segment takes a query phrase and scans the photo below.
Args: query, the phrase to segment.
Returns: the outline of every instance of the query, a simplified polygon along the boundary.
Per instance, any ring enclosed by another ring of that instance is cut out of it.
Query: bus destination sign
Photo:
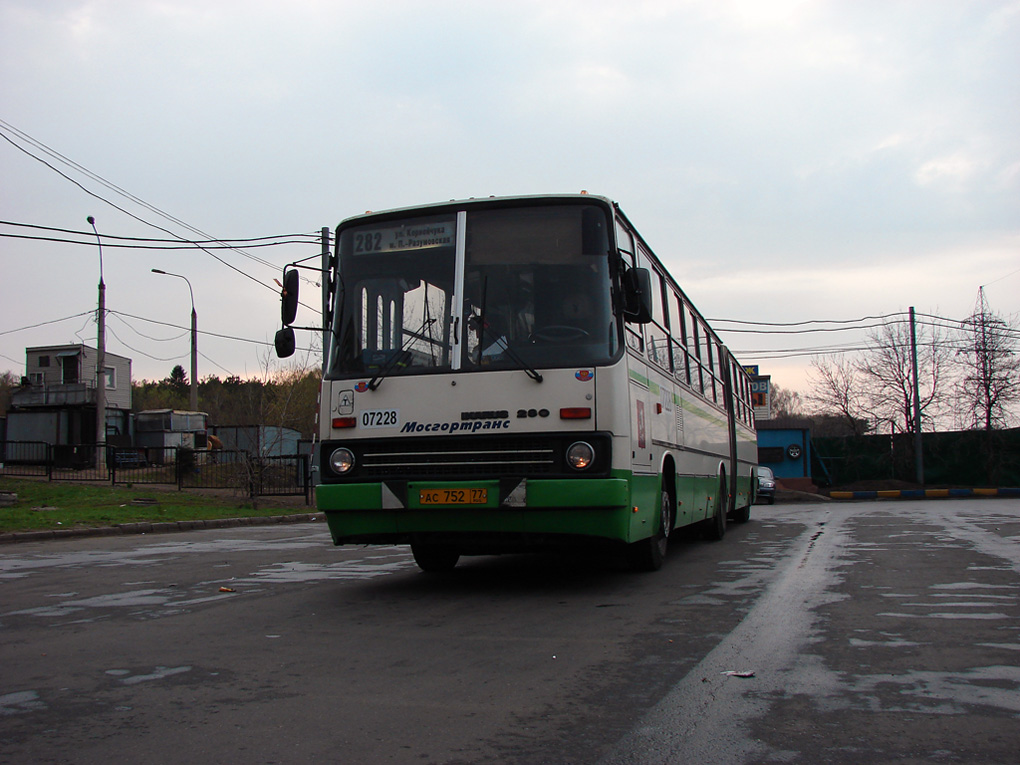
[[[445,221],[416,224],[397,225],[389,227],[369,229],[359,229],[354,232],[353,239],[354,255],[361,255],[454,246],[455,226],[452,221]]]

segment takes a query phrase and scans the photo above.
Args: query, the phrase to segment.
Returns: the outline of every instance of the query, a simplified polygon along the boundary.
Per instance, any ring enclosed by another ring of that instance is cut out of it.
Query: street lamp
[[[195,307],[193,291],[190,281],[183,275],[167,272],[153,267],[152,272],[158,274],[171,276],[183,279],[188,284],[192,307],[191,318],[191,351],[190,396],[190,409],[193,411],[198,411],[197,345],[197,315]]]
[[[105,285],[103,275],[103,265],[101,243],[94,217],[90,215],[86,219],[96,234],[99,251],[100,276],[98,288],[97,335],[96,413],[96,468],[101,471],[105,467],[106,417],[106,386],[105,363]]]

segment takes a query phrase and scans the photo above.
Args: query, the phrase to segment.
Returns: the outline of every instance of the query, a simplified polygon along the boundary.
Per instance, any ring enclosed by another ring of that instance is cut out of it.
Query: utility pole
[[[330,350],[331,324],[332,317],[330,312],[331,294],[331,278],[332,274],[330,248],[330,231],[329,227],[322,227],[321,232],[321,279],[322,287],[321,291],[322,297],[322,344],[323,354],[322,369],[325,370],[326,365]]]
[[[980,322],[981,334],[980,342],[977,353],[978,371],[978,385],[982,399],[980,403],[984,410],[984,427],[986,431],[992,430],[992,397],[991,364],[987,331],[988,321],[988,313],[982,286],[979,286],[979,302],[978,321]]]
[[[916,327],[914,307],[910,307],[909,312],[913,380],[913,402],[914,438],[916,481],[919,485],[924,485],[924,475],[921,426],[921,413],[917,359]]]
[[[103,275],[103,268],[101,242],[93,216],[87,216],[87,222],[92,226],[96,236],[99,250],[100,276],[98,288],[96,387],[96,469],[101,472],[106,466],[105,446],[106,442],[106,386],[105,363],[105,285]]]
[[[193,302],[191,316],[191,371],[189,405],[191,411],[198,411],[198,390],[197,353],[197,314]]]

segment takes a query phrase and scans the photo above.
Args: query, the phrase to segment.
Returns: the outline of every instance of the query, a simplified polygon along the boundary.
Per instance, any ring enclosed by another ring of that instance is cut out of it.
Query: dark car
[[[757,470],[758,489],[757,494],[759,501],[767,501],[768,504],[774,504],[775,500],[776,483],[774,475],[771,469],[760,465]]]

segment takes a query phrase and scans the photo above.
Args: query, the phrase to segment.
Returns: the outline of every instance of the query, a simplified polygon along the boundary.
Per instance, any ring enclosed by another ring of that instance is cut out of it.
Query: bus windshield
[[[607,214],[600,207],[584,204],[558,204],[542,206],[468,210],[465,215],[450,214],[400,219],[387,218],[341,229],[339,243],[339,289],[328,377],[407,375],[459,370],[522,369],[596,365],[608,362],[620,349],[620,327],[612,312]]]

